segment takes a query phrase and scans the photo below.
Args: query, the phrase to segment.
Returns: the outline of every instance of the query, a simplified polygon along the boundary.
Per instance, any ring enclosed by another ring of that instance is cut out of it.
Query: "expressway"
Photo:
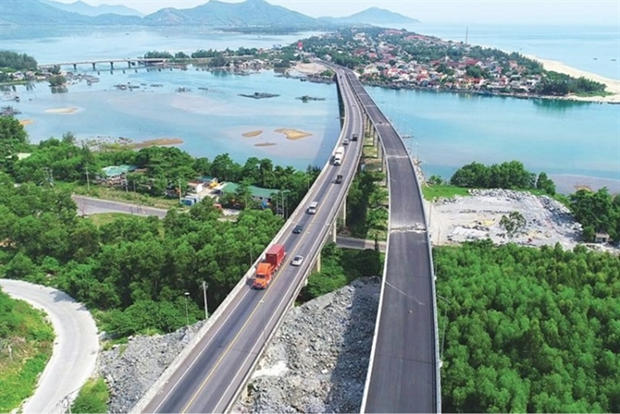
[[[421,195],[413,165],[403,142],[389,121],[379,109],[352,72],[347,72],[347,78],[375,128],[383,147],[387,166],[390,199],[389,228],[385,267],[372,351],[361,412],[385,413],[440,412],[440,393],[439,388],[434,284],[429,244]]]
[[[306,197],[287,222],[281,236],[273,240],[273,244],[284,244],[287,255],[284,262],[266,290],[255,290],[250,287],[252,281],[248,279],[245,288],[241,289],[197,345],[171,376],[162,388],[148,403],[143,411],[151,413],[225,412],[233,405],[258,360],[269,337],[274,332],[286,311],[295,299],[322,248],[356,171],[363,143],[362,139],[350,142],[346,149],[342,166],[334,166],[327,163]],[[340,82],[341,96],[347,109],[339,141],[356,133],[362,136],[362,117],[360,109],[354,103],[354,98],[348,82]],[[300,267],[294,267],[289,264],[294,255],[301,255],[306,258]],[[320,203],[315,215],[306,214],[306,208],[313,201]],[[291,229],[299,223],[304,227],[301,234],[292,234]],[[338,174],[345,176],[342,184],[335,184],[335,179]]]

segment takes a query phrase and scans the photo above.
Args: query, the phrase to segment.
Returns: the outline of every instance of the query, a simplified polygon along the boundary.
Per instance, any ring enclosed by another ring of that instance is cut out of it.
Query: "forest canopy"
[[[437,267],[438,311],[440,333],[445,332],[442,374],[443,412],[620,412],[620,307],[617,300],[620,295],[620,257],[588,251],[582,245],[565,252],[559,245],[537,249],[507,245],[495,248],[490,241],[465,243],[462,247],[441,247],[433,250]]]

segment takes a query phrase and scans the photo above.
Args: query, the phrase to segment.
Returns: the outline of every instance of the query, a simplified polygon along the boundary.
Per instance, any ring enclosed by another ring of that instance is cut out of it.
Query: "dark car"
[[[341,184],[343,180],[343,176],[340,174],[338,174],[335,181],[336,184]]]
[[[295,234],[298,234],[302,232],[303,228],[301,225],[296,225],[293,230],[292,232]]]

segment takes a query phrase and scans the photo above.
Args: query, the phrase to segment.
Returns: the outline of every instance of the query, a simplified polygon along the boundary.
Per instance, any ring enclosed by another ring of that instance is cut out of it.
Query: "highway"
[[[347,76],[365,110],[377,130],[385,152],[389,182],[390,219],[385,268],[373,347],[362,408],[362,412],[384,413],[440,412],[440,400],[438,372],[435,303],[433,275],[424,214],[417,178],[405,145],[389,121],[379,109],[351,71]]]
[[[250,374],[261,353],[265,343],[300,290],[304,280],[321,248],[356,170],[363,143],[361,139],[346,146],[343,163],[340,167],[327,164],[310,190],[305,202],[298,207],[287,223],[281,237],[273,240],[273,244],[284,244],[287,254],[285,261],[266,290],[255,290],[250,288],[251,280],[246,281],[247,288],[242,289],[180,366],[172,375],[165,385],[148,404],[143,412],[156,413],[223,412],[231,407]],[[341,139],[356,133],[362,136],[362,115],[357,105],[348,104]],[[353,96],[347,83],[343,82],[342,97],[347,102],[353,102]],[[294,255],[303,255],[306,259],[300,267],[290,266],[290,261]],[[312,201],[319,201],[318,212],[313,215],[307,214],[305,210]],[[301,224],[304,231],[300,234],[294,234],[290,231],[297,224]],[[343,184],[334,183],[337,174],[344,174]]]

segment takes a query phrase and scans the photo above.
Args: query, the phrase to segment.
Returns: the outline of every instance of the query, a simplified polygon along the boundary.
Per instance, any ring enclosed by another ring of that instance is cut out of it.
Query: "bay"
[[[240,163],[250,156],[273,158],[274,163],[304,168],[308,165],[323,165],[331,153],[339,132],[337,98],[335,85],[314,84],[276,77],[272,71],[248,76],[223,76],[191,69],[187,71],[109,71],[109,66],[102,65],[99,71],[100,82],[89,86],[83,84],[71,85],[67,94],[51,94],[47,86],[39,83],[32,92],[20,86],[16,92],[22,97],[20,104],[11,103],[23,112],[20,118],[35,120],[25,128],[33,141],[72,132],[81,137],[124,136],[136,141],[166,136],[183,138],[184,143],[181,147],[194,155],[210,157],[227,152]],[[471,162],[496,163],[518,159],[534,172],[546,171],[558,183],[561,191],[572,192],[575,185],[604,186],[620,192],[620,105],[613,105],[460,95],[445,93],[369,88],[371,95],[404,136],[414,136],[407,140],[414,156],[420,155],[426,175],[438,174],[447,179],[458,167]],[[213,33],[149,31],[141,29],[134,32],[100,31],[74,36],[2,40],[2,47],[35,56],[41,62],[132,57],[150,50],[186,51],[248,47],[271,47],[276,44],[288,44],[308,35],[266,36]],[[580,69],[616,79],[619,36],[615,27],[586,27],[471,25],[467,28],[468,42],[560,61]],[[407,29],[456,41],[465,39],[465,26],[451,24],[417,24]],[[292,142],[274,131],[279,128],[292,128],[311,133],[311,137]],[[252,93],[257,91],[281,94],[277,98],[256,100],[239,97],[238,93]],[[112,85],[127,82],[143,86],[134,92],[117,90]],[[69,106],[77,108],[75,114],[53,114],[45,110]],[[325,97],[325,101],[304,103],[294,98],[303,95]],[[242,133],[262,129],[264,136],[255,139],[241,137]],[[80,72],[98,75],[85,65]],[[261,142],[276,143],[269,147],[256,147]],[[180,87],[190,88],[191,92],[175,92]],[[162,88],[149,87],[161,82]]]

